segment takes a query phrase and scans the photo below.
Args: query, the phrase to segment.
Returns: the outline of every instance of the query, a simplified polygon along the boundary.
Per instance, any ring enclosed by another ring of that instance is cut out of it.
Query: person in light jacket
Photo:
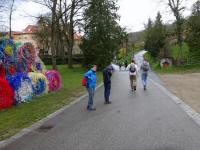
[[[137,83],[138,69],[138,68],[134,60],[134,59],[130,62],[132,63],[128,65],[127,69],[129,72],[130,84],[132,92],[133,90],[136,91]]]

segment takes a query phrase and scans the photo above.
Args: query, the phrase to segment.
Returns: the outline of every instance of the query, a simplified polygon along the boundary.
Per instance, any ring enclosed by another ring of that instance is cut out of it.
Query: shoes
[[[136,86],[134,86],[134,91],[136,91]]]
[[[89,106],[87,106],[87,110],[90,111],[96,111],[96,108],[89,108]]]
[[[105,104],[111,104],[113,102],[109,101],[105,101]]]
[[[96,111],[96,108],[89,108],[91,109],[87,109],[90,111]]]
[[[144,86],[144,90],[147,90],[146,87],[147,86]]]

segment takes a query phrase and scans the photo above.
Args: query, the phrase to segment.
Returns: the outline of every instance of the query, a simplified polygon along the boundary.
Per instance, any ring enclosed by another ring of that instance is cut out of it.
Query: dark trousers
[[[104,83],[104,93],[105,101],[108,102],[110,97],[111,85],[111,83]]]

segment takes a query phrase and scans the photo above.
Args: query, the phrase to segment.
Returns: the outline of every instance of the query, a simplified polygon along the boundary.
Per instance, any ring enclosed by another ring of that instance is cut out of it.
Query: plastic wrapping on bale
[[[42,94],[48,93],[48,81],[44,74],[40,73],[29,72],[28,75],[30,78],[32,82],[34,95],[37,96],[41,95]]]
[[[36,57],[36,59],[35,64],[34,62],[31,66],[31,70],[34,72],[43,73],[45,73],[47,70],[42,60],[38,57]]]
[[[16,75],[8,76],[7,79],[9,82],[15,93],[15,104],[18,105],[18,104],[32,100],[33,94],[33,87],[31,81],[31,79],[26,75],[28,74],[22,73],[17,73]]]
[[[16,63],[17,53],[16,46],[13,40],[9,39],[1,39],[0,42],[0,51],[1,51],[0,53],[1,57],[5,57],[3,59],[4,63]]]
[[[31,64],[35,62],[36,54],[34,46],[30,43],[25,43],[24,45],[20,47],[18,51],[18,55],[19,59],[24,60],[22,61],[26,61],[27,64]]]
[[[0,45],[0,63],[4,63],[3,62],[5,58],[4,51],[2,47]]]
[[[14,92],[9,83],[7,80],[0,78],[0,110],[4,109],[9,108],[14,104]]]
[[[3,64],[0,64],[0,78],[3,78],[3,80],[6,76],[6,72],[3,66]]]
[[[61,77],[59,73],[60,72],[58,72],[54,70],[49,70],[51,71],[47,71],[45,74],[45,75],[47,78],[49,82],[49,89],[50,93],[52,91],[57,91],[61,89],[62,85]]]
[[[23,72],[27,72],[28,70],[28,64],[27,66],[26,62],[19,60],[16,65],[16,72],[20,73]]]

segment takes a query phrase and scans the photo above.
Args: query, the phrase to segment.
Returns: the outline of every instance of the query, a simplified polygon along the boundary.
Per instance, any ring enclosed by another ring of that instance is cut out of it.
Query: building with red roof
[[[38,44],[36,34],[38,31],[38,26],[34,25],[28,25],[24,30],[19,32],[20,31],[13,31],[12,34],[13,39],[16,43],[20,43],[22,44],[28,42],[32,43],[35,47],[39,49],[43,49],[43,47],[39,42]],[[81,42],[81,36],[77,34],[75,34],[74,37],[74,47],[73,54],[82,54],[82,52],[79,46]],[[46,54],[52,55],[51,54],[51,50],[44,50]]]

